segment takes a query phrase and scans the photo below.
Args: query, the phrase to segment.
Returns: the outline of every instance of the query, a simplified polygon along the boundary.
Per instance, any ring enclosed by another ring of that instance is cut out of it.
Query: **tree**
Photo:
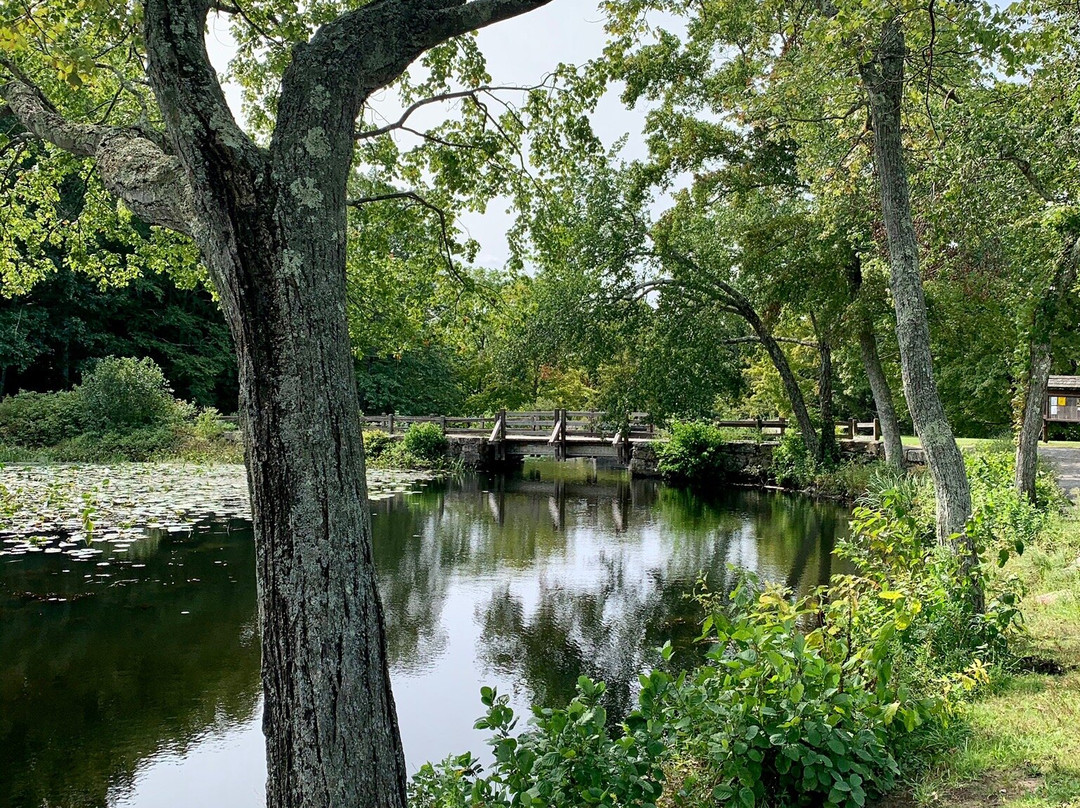
[[[256,543],[269,806],[405,806],[405,770],[387,667],[383,622],[375,583],[356,382],[345,315],[348,189],[359,115],[372,93],[398,79],[424,52],[460,35],[542,6],[549,0],[379,0],[356,7],[322,3],[305,18],[293,4],[257,4],[257,16],[275,19],[284,41],[268,41],[267,73],[280,66],[280,91],[269,96],[269,145],[259,145],[235,122],[205,48],[208,0],[147,0],[134,6],[71,1],[47,4],[6,3],[4,78],[0,95],[30,133],[77,157],[92,159],[103,186],[143,221],[189,236],[198,248],[221,301],[238,360]],[[156,105],[138,87],[132,95],[143,104],[144,119],[105,123],[65,99],[48,97],[33,76],[48,59],[69,83],[117,82],[122,96],[132,82],[149,81]],[[41,22],[52,32],[44,54],[33,32]],[[228,2],[214,7],[242,13]]]

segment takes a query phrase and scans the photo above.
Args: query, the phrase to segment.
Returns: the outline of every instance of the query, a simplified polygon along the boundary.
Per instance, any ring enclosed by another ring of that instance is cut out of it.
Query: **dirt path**
[[[1039,446],[1039,456],[1050,463],[1058,473],[1059,483],[1064,491],[1075,500],[1077,496],[1073,489],[1080,489],[1080,449],[1071,448],[1045,447]]]

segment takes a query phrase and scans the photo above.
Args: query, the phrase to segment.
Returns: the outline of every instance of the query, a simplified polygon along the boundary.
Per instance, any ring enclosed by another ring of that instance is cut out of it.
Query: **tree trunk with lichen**
[[[907,52],[899,21],[894,17],[884,24],[880,44],[872,61],[859,67],[869,97],[874,136],[874,157],[881,189],[882,206],[890,259],[890,280],[896,316],[904,391],[934,485],[937,509],[937,534],[940,542],[954,545],[972,582],[973,607],[982,610],[982,593],[975,581],[978,558],[974,540],[964,532],[973,507],[963,458],[947,419],[933,375],[928,318],[918,259],[918,245],[911,214],[909,186],[901,132],[901,112],[904,90],[904,71]]]

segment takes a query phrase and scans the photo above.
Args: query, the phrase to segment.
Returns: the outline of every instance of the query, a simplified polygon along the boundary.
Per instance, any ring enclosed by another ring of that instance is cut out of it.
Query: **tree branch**
[[[187,235],[192,235],[194,219],[190,188],[179,160],[163,151],[159,145],[138,131],[71,121],[60,114],[37,88],[16,77],[0,86],[0,95],[25,128],[36,137],[78,157],[93,158],[104,187],[118,197],[137,215],[152,224],[165,227]]]
[[[459,273],[454,263],[450,246],[451,242],[447,215],[444,210],[414,191],[397,191],[357,198],[349,200],[347,204],[351,207],[358,208],[364,205],[385,201],[400,200],[408,200],[423,207],[436,214],[439,220],[441,231],[441,242],[443,249],[443,255],[449,271],[462,286],[469,286],[469,281]]]
[[[438,103],[467,98],[475,99],[477,94],[482,93],[491,94],[498,91],[512,91],[529,92],[546,87],[546,83],[529,87],[521,86],[494,86],[484,85],[466,90],[447,92],[419,100],[406,109],[398,120],[375,129],[358,131],[355,136],[356,140],[375,138],[398,129],[406,129],[405,125],[410,117],[416,112],[426,106]]]

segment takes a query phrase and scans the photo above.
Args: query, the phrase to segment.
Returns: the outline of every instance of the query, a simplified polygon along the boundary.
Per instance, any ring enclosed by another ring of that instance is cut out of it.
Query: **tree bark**
[[[738,308],[740,313],[754,331],[768,354],[779,375],[801,435],[805,447],[810,457],[818,458],[820,451],[818,436],[808,411],[802,391],[781,346],[749,302],[740,296],[741,303]]]
[[[838,456],[833,404],[832,367],[832,350],[828,336],[819,328],[815,317],[814,326],[817,333],[819,355],[820,359],[818,392],[821,421],[821,436],[816,457],[817,461],[824,464],[833,462]]]
[[[0,94],[30,132],[75,155],[94,158],[104,184],[145,220],[194,237],[219,294],[238,354],[242,418],[255,530],[268,772],[267,808],[406,808],[406,774],[388,670],[383,618],[376,588],[358,399],[345,313],[346,181],[351,167],[355,121],[368,95],[396,79],[423,51],[452,37],[544,5],[546,0],[377,0],[324,24],[307,44],[297,46],[282,81],[277,124],[269,150],[257,147],[233,120],[206,51],[204,36],[209,0],[143,0],[147,69],[168,134],[162,142],[139,131],[65,120],[38,90],[16,76],[0,86]]]
[[[900,426],[893,399],[891,387],[881,362],[873,322],[864,300],[861,300],[863,279],[861,257],[857,250],[853,250],[847,271],[850,297],[855,308],[854,317],[861,358],[870,386],[881,431],[886,463],[902,469],[904,457]]]
[[[886,463],[897,468],[903,468],[904,455],[900,427],[893,400],[891,388],[880,359],[877,346],[877,339],[871,323],[865,318],[858,324],[858,338],[861,358],[869,381],[881,430]]]
[[[1038,442],[1043,426],[1043,411],[1052,364],[1052,339],[1059,311],[1077,279],[1079,239],[1073,236],[1063,248],[1056,261],[1051,282],[1034,312],[1029,343],[1029,365],[1016,449],[1015,488],[1033,503],[1037,500],[1035,486],[1038,458]]]
[[[961,536],[957,549],[963,554],[965,564],[971,572],[977,563],[973,541],[965,536],[965,526],[971,514],[971,498],[964,462],[945,413],[933,375],[928,320],[918,261],[918,246],[912,219],[906,161],[903,152],[901,116],[906,48],[899,23],[894,17],[884,25],[880,45],[872,61],[859,67],[869,97],[874,134],[874,155],[881,188],[882,206],[890,257],[891,281],[905,395],[934,482],[937,510],[937,534],[940,542],[952,542],[954,536]]]

